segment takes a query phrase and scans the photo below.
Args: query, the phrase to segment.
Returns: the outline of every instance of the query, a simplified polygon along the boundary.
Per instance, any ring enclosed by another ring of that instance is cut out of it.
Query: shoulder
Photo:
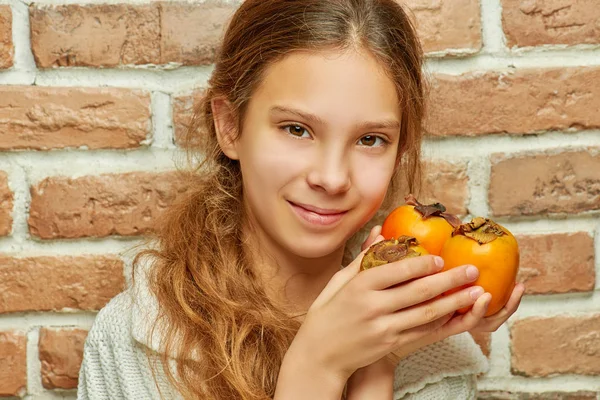
[[[94,342],[111,338],[117,341],[126,341],[131,335],[131,321],[132,297],[129,289],[120,293],[114,297],[100,310],[95,319],[89,332],[87,341]]]

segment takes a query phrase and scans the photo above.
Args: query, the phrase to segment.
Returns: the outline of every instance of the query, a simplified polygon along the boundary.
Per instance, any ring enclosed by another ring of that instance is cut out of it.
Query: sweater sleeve
[[[468,333],[463,333],[426,347],[402,360],[396,369],[394,387],[394,400],[464,399],[469,400],[476,398],[477,388],[477,375],[487,371],[488,367],[487,359],[482,353],[479,347]]]

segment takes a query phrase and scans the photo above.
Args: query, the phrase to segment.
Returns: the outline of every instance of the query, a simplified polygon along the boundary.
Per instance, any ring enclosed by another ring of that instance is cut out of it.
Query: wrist
[[[333,399],[337,400],[341,398],[347,379],[341,374],[315,361],[314,356],[309,352],[304,352],[290,348],[286,354],[280,368],[274,400],[283,399],[305,399],[309,398],[328,399]]]
[[[390,367],[386,360],[382,360],[358,370],[349,378],[347,385],[347,400],[389,399],[393,397],[393,390],[395,374],[395,369]]]

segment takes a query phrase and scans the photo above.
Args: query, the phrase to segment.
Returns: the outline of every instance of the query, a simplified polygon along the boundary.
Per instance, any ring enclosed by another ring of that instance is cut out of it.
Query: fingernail
[[[474,300],[478,299],[484,292],[483,288],[479,287],[475,287],[471,289],[469,293],[471,298]]]
[[[444,261],[441,257],[437,256],[434,257],[434,262],[439,271],[440,270],[442,269],[444,265]]]
[[[477,268],[473,266],[469,266],[466,270],[466,274],[467,278],[471,280],[475,280],[479,275],[479,272]]]
[[[378,235],[375,240],[375,241],[384,240],[386,239],[381,235]]]

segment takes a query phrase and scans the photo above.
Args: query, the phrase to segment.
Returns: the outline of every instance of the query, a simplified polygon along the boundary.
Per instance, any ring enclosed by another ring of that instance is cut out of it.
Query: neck
[[[245,230],[246,242],[249,249],[260,249],[260,252],[254,250],[252,257],[255,271],[261,280],[269,297],[278,304],[282,304],[290,313],[305,313],[335,273],[340,270],[342,263],[344,248],[338,249],[332,253],[320,258],[307,258],[292,254],[280,246],[271,238],[258,228],[251,232],[249,228]]]

